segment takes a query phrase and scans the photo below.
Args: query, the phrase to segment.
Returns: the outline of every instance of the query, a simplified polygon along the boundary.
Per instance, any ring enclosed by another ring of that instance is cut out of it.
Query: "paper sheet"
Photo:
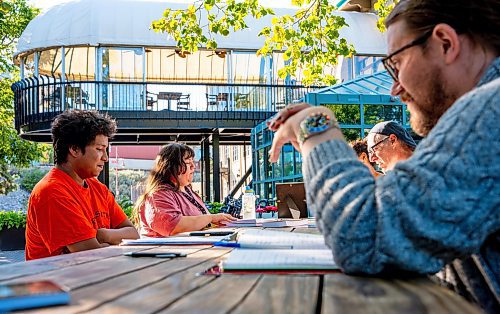
[[[283,269],[338,269],[333,260],[332,254],[330,250],[302,250],[292,249],[286,250],[282,249],[272,250],[248,249],[235,249],[230,254],[228,258],[222,262],[222,268],[226,270],[247,269],[274,269],[278,270]]]
[[[226,238],[226,236],[215,236],[205,237],[191,236],[187,237],[185,236],[177,237],[173,237],[157,238],[147,238],[147,237],[134,240],[130,240],[126,239],[122,240],[121,245],[184,245],[207,244],[212,244]]]
[[[238,233],[237,241],[240,247],[244,248],[279,249],[320,249],[329,250],[325,243],[322,235],[307,234],[301,233],[295,233],[283,231],[278,231],[254,229],[245,229]]]

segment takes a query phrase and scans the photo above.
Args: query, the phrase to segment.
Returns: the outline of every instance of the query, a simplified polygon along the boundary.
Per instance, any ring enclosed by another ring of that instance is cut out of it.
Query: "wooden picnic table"
[[[426,278],[406,280],[357,277],[337,273],[322,275],[276,275],[264,274],[208,276],[198,274],[214,265],[233,249],[205,246],[115,246],[37,260],[0,266],[0,283],[50,279],[71,288],[71,304],[29,311],[35,313],[227,313],[402,313],[480,313],[479,309],[448,290],[436,285]],[[124,252],[149,250],[185,252],[189,255],[184,258],[135,258],[123,256]],[[311,232],[311,228],[294,229],[295,232]]]

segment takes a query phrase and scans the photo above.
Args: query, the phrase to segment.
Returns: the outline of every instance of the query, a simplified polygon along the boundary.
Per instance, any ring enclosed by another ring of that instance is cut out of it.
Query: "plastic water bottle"
[[[255,199],[254,191],[249,187],[251,186],[246,186],[244,193],[242,197],[242,205],[243,219],[256,219],[255,202],[256,197]]]

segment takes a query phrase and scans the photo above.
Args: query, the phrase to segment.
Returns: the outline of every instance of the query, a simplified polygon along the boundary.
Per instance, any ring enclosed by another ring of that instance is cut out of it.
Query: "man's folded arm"
[[[139,235],[136,229],[132,223],[129,219],[125,219],[122,223],[117,226],[116,228],[112,229],[101,228],[97,230],[96,238],[99,243],[106,243],[114,245],[119,244],[124,239],[138,239]]]

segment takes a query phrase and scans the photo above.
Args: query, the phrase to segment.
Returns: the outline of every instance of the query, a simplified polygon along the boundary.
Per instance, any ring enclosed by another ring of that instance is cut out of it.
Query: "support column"
[[[210,201],[211,199],[210,170],[211,170],[210,161],[210,147],[209,138],[208,136],[203,140],[202,144],[203,158],[203,164],[204,178],[203,182],[204,186],[204,197],[205,197],[204,201]]]
[[[219,131],[215,130],[212,137],[213,162],[213,176],[214,198],[214,202],[220,202],[221,198],[220,169],[219,143]]]

